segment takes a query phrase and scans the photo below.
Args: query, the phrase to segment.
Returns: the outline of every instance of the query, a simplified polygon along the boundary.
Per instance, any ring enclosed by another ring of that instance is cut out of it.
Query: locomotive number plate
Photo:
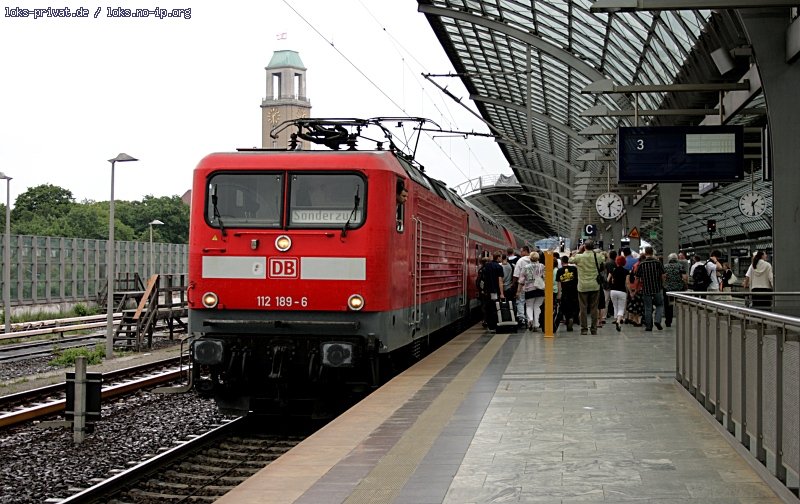
[[[259,307],[287,307],[285,308],[299,307],[304,308],[308,306],[308,301],[307,297],[294,298],[290,296],[256,296],[256,305]]]

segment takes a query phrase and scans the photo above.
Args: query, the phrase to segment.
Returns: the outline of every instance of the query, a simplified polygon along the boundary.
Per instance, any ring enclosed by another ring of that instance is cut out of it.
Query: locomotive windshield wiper
[[[224,237],[227,234],[223,223],[221,217],[218,207],[217,185],[216,184],[212,186],[211,197],[213,217],[216,218],[220,228],[221,233]]]
[[[354,216],[356,215],[360,201],[359,191],[360,187],[357,185],[356,190],[354,197],[354,206],[348,218],[343,227],[341,234],[342,238],[346,237],[347,231],[349,229],[350,223]]]

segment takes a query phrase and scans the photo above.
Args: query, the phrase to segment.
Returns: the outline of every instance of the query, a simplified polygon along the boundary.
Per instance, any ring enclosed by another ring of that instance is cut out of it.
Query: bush
[[[96,307],[93,308],[83,304],[79,304],[74,305],[73,310],[75,316],[80,317],[94,315],[98,314],[99,312],[98,308]]]
[[[93,365],[101,363],[105,355],[104,344],[97,344],[94,349],[90,349],[83,347],[79,348],[57,349],[55,351],[56,357],[48,363],[51,365],[61,367],[70,367],[75,365],[76,358],[80,356],[86,356],[88,365]]]

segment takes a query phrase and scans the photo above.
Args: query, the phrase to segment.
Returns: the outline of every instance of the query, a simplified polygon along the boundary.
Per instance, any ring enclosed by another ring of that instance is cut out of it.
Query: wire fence
[[[10,301],[12,306],[22,306],[49,303],[94,301],[107,284],[107,240],[16,235],[10,235]],[[152,251],[148,242],[115,241],[115,260],[117,276],[139,274],[143,279],[153,273],[180,274],[188,272],[188,244],[153,243]],[[0,263],[4,257],[4,241],[0,235]],[[4,292],[4,275],[0,275],[0,293]]]

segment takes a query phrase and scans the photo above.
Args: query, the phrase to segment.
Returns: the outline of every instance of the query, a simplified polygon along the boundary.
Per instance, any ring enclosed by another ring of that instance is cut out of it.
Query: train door
[[[412,310],[412,320],[415,329],[419,330],[422,319],[422,244],[423,224],[420,218],[412,216],[413,228],[413,261],[412,276],[413,280],[412,293],[413,297]]]

